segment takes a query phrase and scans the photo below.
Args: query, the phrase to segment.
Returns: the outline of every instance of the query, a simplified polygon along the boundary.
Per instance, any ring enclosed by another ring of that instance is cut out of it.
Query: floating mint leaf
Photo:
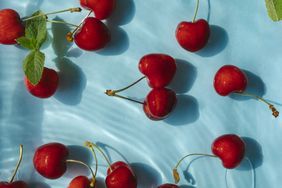
[[[35,17],[32,19],[25,21],[25,37],[29,39],[31,39],[30,40],[36,48],[36,49],[40,49],[40,48],[45,41],[47,37],[47,22],[46,17],[43,12],[39,11],[38,11],[31,15],[34,16],[41,15],[43,16]]]
[[[32,40],[28,38],[24,37],[19,37],[21,38],[16,39],[17,43],[21,45],[22,47],[32,50],[36,48],[36,46],[35,46],[33,41],[32,43]]]
[[[24,72],[28,80],[34,85],[38,84],[42,76],[42,74],[44,67],[45,55],[41,52],[37,50],[32,50],[26,57],[24,60],[24,64],[23,66]]]
[[[265,0],[268,13],[269,17],[274,21],[278,21],[282,19],[282,1],[280,0]]]

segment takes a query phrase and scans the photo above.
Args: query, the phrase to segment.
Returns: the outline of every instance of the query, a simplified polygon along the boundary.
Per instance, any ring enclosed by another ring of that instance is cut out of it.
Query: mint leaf
[[[31,42],[33,46],[35,46],[36,49],[40,49],[40,48],[45,41],[47,37],[47,22],[46,17],[45,17],[43,12],[39,11],[38,11],[31,15],[33,16],[31,17],[36,16],[38,16],[38,17],[25,21],[25,37],[28,38]],[[43,15],[41,16],[40,16],[37,15]]]
[[[34,85],[38,84],[42,76],[43,71],[44,67],[45,55],[41,52],[37,50],[32,50],[26,57],[24,60],[24,64],[23,66],[24,72],[28,80]]]
[[[34,41],[33,43],[29,38],[23,37],[19,37],[21,38],[16,39],[17,43],[23,47],[28,49],[32,50],[36,48],[37,47],[33,45]]]
[[[269,17],[274,21],[278,21],[282,19],[282,1],[280,0],[265,0],[268,13]]]

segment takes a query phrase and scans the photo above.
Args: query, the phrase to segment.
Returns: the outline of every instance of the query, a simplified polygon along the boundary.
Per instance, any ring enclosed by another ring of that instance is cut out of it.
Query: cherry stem
[[[180,177],[178,172],[177,169],[181,162],[186,158],[190,156],[204,156],[217,158],[217,156],[208,154],[196,153],[192,153],[194,154],[189,154],[181,158],[173,169],[173,176],[176,184],[180,181]]]
[[[23,156],[23,145],[20,145],[19,148],[19,157],[16,167],[12,176],[10,180],[10,183],[12,183],[15,177],[21,163]]]
[[[197,2],[196,6],[195,11],[192,22],[194,23],[195,22],[198,11],[199,7],[199,0],[197,0]]]
[[[65,161],[68,163],[73,163],[80,164],[86,167],[90,170],[92,176],[92,180],[91,181],[90,186],[93,187],[95,186],[96,178],[96,173],[94,173],[91,167],[85,163],[81,161],[69,159]],[[97,166],[97,163],[96,164]]]
[[[111,172],[113,171],[111,167],[111,164],[108,158],[98,145],[95,144],[89,141],[86,141],[85,144],[86,148],[87,147],[93,152],[94,156],[96,155],[95,152],[94,148],[96,148],[102,155],[106,161],[108,165]]]
[[[85,19],[89,17],[92,12],[93,11],[89,11],[89,12],[86,16],[81,22],[79,25],[78,24],[74,30],[67,33],[66,36],[67,41],[72,42],[73,40],[73,36],[77,31],[83,24]]]
[[[143,104],[144,104],[144,103],[130,98],[119,95],[117,93],[121,92],[130,88],[131,87],[135,85],[145,78],[145,76],[142,77],[136,81],[129,85],[121,89],[115,90],[106,90],[105,93],[106,94],[109,96],[113,96],[128,100],[136,103]]]
[[[53,20],[47,20],[47,22],[58,24],[62,24],[69,25],[75,27],[79,27],[77,25],[69,23],[63,21]]]
[[[26,21],[39,17],[43,16],[47,17],[49,15],[57,14],[65,12],[72,12],[70,13],[76,12],[80,12],[83,10],[79,7],[75,7],[77,8],[71,8],[63,10],[52,12],[44,14],[41,14],[25,18],[22,19],[22,21]]]
[[[264,99],[258,96],[251,94],[243,92],[245,93],[242,93],[236,92],[234,93],[239,95],[251,97],[257,99],[257,100],[262,102],[268,105],[270,109],[272,112],[272,114],[275,118],[279,116],[279,111],[277,111],[277,110],[274,106],[274,105],[268,102]]]

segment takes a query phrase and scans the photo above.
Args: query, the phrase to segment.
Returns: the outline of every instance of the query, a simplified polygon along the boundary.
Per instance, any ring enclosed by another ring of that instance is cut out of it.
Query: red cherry
[[[211,147],[213,154],[217,156],[221,159],[222,162],[224,167],[230,169],[237,167],[243,159],[245,154],[245,144],[243,140],[238,136],[233,134],[227,134],[219,137],[214,141]]]
[[[176,64],[175,59],[168,55],[164,54],[149,54],[142,57],[139,63],[139,70],[147,77],[149,86],[153,88],[161,88],[166,86],[170,83],[174,76],[176,71]]]
[[[0,188],[28,188],[28,185],[23,181],[15,181],[10,183],[6,182],[0,182]]]
[[[214,87],[216,91],[219,95],[226,96],[233,92],[237,92],[241,93],[242,92],[246,89],[247,85],[247,78],[243,71],[242,71],[237,67],[233,65],[224,65],[219,69],[215,75],[214,80]]]
[[[160,88],[158,89],[152,89],[150,93],[147,95],[146,100],[145,100],[143,105],[143,109],[145,113],[150,119],[155,120],[161,120],[167,117],[173,110],[177,102],[177,100],[176,95],[174,91],[166,88]]]
[[[93,17],[89,17],[85,19],[83,24],[81,28],[76,32],[74,36],[74,40],[78,47],[85,50],[91,51],[98,50],[103,48],[110,42],[111,38],[110,32],[105,24],[98,19]]]
[[[111,165],[107,172],[107,176],[105,181],[106,183],[107,188],[137,188],[137,180],[135,175],[134,175],[133,171],[129,165],[121,161],[119,161],[112,164]]]
[[[67,158],[69,153],[68,149],[65,145],[58,143],[50,143],[41,146],[36,150],[33,158],[33,162],[34,166],[38,173],[42,175],[43,177],[51,179],[56,179],[60,177],[65,173],[67,168],[66,163]]]
[[[68,188],[94,188],[95,186],[93,187],[91,184],[91,180],[87,179],[89,178],[85,176],[78,176],[73,179],[72,180],[69,185]]]
[[[97,19],[102,20],[108,18],[112,13],[115,7],[116,1],[114,0],[80,0],[80,3],[82,7],[93,11]]]
[[[160,188],[178,188],[180,187],[174,184],[163,184],[157,187]]]
[[[203,48],[207,43],[209,38],[210,32],[209,25],[207,21],[203,19],[201,19],[194,22],[188,22],[184,21],[178,24],[176,31],[176,38],[179,44],[185,49],[191,52],[194,52],[199,50]]]
[[[58,74],[55,70],[44,67],[44,68],[41,79],[37,85],[33,85],[27,78],[26,76],[24,79],[25,85],[28,91],[33,95],[40,98],[47,98],[53,95],[56,91],[58,87],[59,82],[59,78]]]
[[[24,27],[22,23],[19,15],[15,10],[9,9],[4,9],[0,10],[0,44],[17,44],[16,39],[24,35],[25,28]]]

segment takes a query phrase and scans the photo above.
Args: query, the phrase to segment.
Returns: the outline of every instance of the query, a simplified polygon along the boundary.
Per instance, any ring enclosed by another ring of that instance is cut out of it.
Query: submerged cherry
[[[81,27],[74,35],[74,40],[77,46],[82,49],[90,51],[93,51],[98,50],[103,48],[110,42],[111,38],[110,32],[105,24],[98,19],[93,17],[89,17],[84,20],[84,21]]]
[[[20,145],[19,159],[13,174],[9,182],[7,182],[1,181],[0,184],[0,188],[28,188],[27,182],[26,184],[25,182],[20,180],[16,181],[14,181],[14,179],[15,177],[22,160],[23,154],[23,147],[24,146]]]
[[[210,30],[209,25],[207,21],[203,19],[196,20],[196,16],[198,11],[199,4],[199,0],[197,0],[197,4],[193,20],[194,21],[190,22],[184,21],[178,24],[175,34],[177,40],[181,47],[191,52],[193,52],[197,51],[201,49],[207,44],[210,34]]]
[[[112,13],[115,7],[116,1],[117,0],[80,0],[80,3],[82,7],[93,11],[97,19],[102,20],[108,18]]]
[[[52,96],[56,91],[58,87],[59,82],[59,78],[58,74],[55,70],[44,67],[41,79],[37,85],[33,85],[27,78],[27,77],[24,78],[24,82],[27,89],[32,95],[41,98],[47,98]]]
[[[150,54],[143,56],[140,60],[139,65],[139,69],[147,78],[149,86],[153,88],[161,88],[167,86],[172,80],[175,74],[176,70],[176,64],[175,59],[168,55],[164,54]]]
[[[23,24],[20,18],[20,16],[15,10],[11,9],[4,9],[0,10],[0,44],[6,44],[8,45],[13,44],[17,44],[16,39],[23,36],[25,31],[25,29]]]
[[[174,184],[161,184],[163,185],[159,185],[158,188],[178,188],[180,187]]]
[[[155,120],[161,120],[166,118],[173,110],[177,102],[177,100],[176,95],[174,91],[166,88],[160,88],[158,89],[152,89],[148,95],[147,94],[146,100],[145,100],[143,105],[143,109],[145,113],[150,119]]]

